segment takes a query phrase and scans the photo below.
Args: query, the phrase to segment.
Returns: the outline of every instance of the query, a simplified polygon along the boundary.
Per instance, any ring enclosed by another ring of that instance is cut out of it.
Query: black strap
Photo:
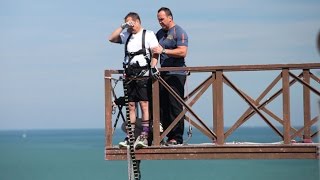
[[[142,43],[143,55],[146,56],[145,43],[145,37],[146,31],[144,28],[142,36]]]
[[[150,58],[146,57],[147,55],[145,45],[145,37],[146,31],[144,28],[142,38],[142,49],[144,50],[143,53],[145,58],[146,58],[148,66],[149,65],[150,65],[151,60],[152,56],[151,58],[152,54],[150,48],[148,49],[149,51]]]
[[[128,37],[128,38],[125,45],[125,57],[127,55],[128,51],[127,50],[127,46],[130,39],[132,35],[132,32]]]
[[[148,65],[150,62],[150,58],[147,58],[146,55],[147,55],[145,45],[145,39],[146,29],[143,29],[142,40],[142,49],[138,50],[140,51],[134,52],[129,53],[127,50],[127,46],[130,39],[132,35],[132,34],[129,35],[125,45],[125,56],[129,56],[128,55],[132,56],[132,57],[136,55],[143,54],[146,59]],[[133,58],[129,58],[129,60],[128,64],[130,64],[130,62],[132,59]],[[149,49],[149,51],[151,57],[151,53]]]

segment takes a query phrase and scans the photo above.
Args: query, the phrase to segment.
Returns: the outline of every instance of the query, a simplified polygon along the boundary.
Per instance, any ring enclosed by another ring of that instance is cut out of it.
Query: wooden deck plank
[[[299,143],[295,144],[286,145],[282,144],[245,144],[215,145],[195,145],[173,146],[167,147],[169,146],[154,146],[141,149],[135,151],[137,159],[142,160],[172,160],[195,159],[319,159],[319,149],[320,145],[318,143],[314,143],[306,144]],[[110,148],[106,148],[106,160],[126,160],[127,154],[126,149],[120,149],[116,146]]]

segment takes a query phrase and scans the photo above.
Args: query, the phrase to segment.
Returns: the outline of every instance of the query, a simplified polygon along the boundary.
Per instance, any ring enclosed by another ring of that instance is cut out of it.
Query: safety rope
[[[131,124],[130,116],[129,111],[129,106],[127,90],[127,79],[125,78],[123,82],[124,93],[126,110],[127,126],[128,136],[129,148],[126,150],[129,151],[130,158],[128,158],[128,169],[132,167],[134,178],[134,180],[140,180],[140,176],[139,163],[141,163],[137,160],[136,160],[134,148],[134,133]],[[129,180],[132,180],[132,178],[130,174],[128,174],[129,178]]]
[[[133,180],[134,178],[133,170],[132,161],[130,153],[130,148],[128,145],[127,150],[127,157],[128,167],[127,165],[128,169],[128,180]]]

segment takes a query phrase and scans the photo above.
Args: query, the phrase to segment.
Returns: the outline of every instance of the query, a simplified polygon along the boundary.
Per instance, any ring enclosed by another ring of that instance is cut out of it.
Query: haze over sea
[[[123,180],[128,179],[127,170],[127,161],[108,161],[104,160],[104,129],[66,129],[64,130],[4,130],[0,131],[0,179],[3,180],[109,180]],[[205,180],[209,179],[226,180],[298,180],[304,179],[309,180],[319,180],[319,160],[299,160],[295,159],[277,160],[264,160],[259,160],[154,160],[142,161],[141,168],[143,180]],[[245,140],[253,142],[275,142],[279,140],[269,128],[242,128],[227,141],[241,141]],[[190,143],[198,143],[207,141],[207,139],[196,132],[194,132]],[[115,144],[122,139],[124,135],[121,131],[117,131],[114,138]]]

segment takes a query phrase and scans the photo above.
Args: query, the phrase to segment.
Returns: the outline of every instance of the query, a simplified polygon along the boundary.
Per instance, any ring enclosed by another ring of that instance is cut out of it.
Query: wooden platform
[[[320,143],[295,143],[287,145],[281,144],[227,144],[223,145],[207,144],[186,145],[176,146],[160,146],[156,147],[154,146],[137,150],[136,151],[136,159],[141,160],[165,160],[204,159],[319,159],[319,155]],[[118,146],[113,146],[115,147],[106,148],[105,155],[105,160],[126,160],[127,156],[127,149],[119,149]]]
[[[310,143],[319,141],[319,114],[313,111],[320,107],[312,101],[316,98],[320,98],[320,79],[319,75],[320,63],[304,63],[302,64],[281,64],[214,66],[192,67],[169,67],[159,68],[159,72],[172,71],[190,71],[190,78],[199,79],[193,82],[195,87],[182,98],[161,78],[152,79],[152,98],[153,146],[136,151],[136,158],[141,160],[218,159],[319,159],[319,143]],[[105,147],[105,160],[126,160],[128,150],[119,148],[113,144],[114,129],[119,118],[125,121],[124,113],[122,113],[123,105],[113,103],[117,97],[115,87],[119,80],[123,80],[123,70],[105,70],[105,77]],[[283,143],[227,143],[228,138],[252,119],[266,125],[276,134]],[[164,140],[184,115],[186,122],[207,137],[210,143],[178,146],[172,147],[160,146],[162,140]],[[161,85],[185,108],[161,134],[160,132],[160,89]],[[237,96],[232,103],[245,103],[248,107],[243,112],[239,111],[238,116],[225,118],[228,113],[235,114],[234,109],[225,104],[224,97],[231,95]],[[264,81],[265,86],[257,92],[247,92],[248,89],[255,90],[252,86],[253,80]],[[192,108],[203,105],[207,106],[209,111],[201,112]],[[239,79],[233,77],[238,76],[246,83],[246,88],[237,86]],[[270,73],[267,79],[255,75],[266,71]],[[302,101],[294,109],[290,106],[298,99]],[[252,80],[248,79],[248,73],[241,76],[242,72],[251,72]],[[292,116],[299,112],[304,112],[298,117]],[[230,125],[225,125],[231,122],[235,122]],[[276,108],[270,107],[272,103]],[[299,123],[298,127],[292,126]],[[201,97],[205,104],[201,102]],[[214,139],[215,144],[211,143]]]

